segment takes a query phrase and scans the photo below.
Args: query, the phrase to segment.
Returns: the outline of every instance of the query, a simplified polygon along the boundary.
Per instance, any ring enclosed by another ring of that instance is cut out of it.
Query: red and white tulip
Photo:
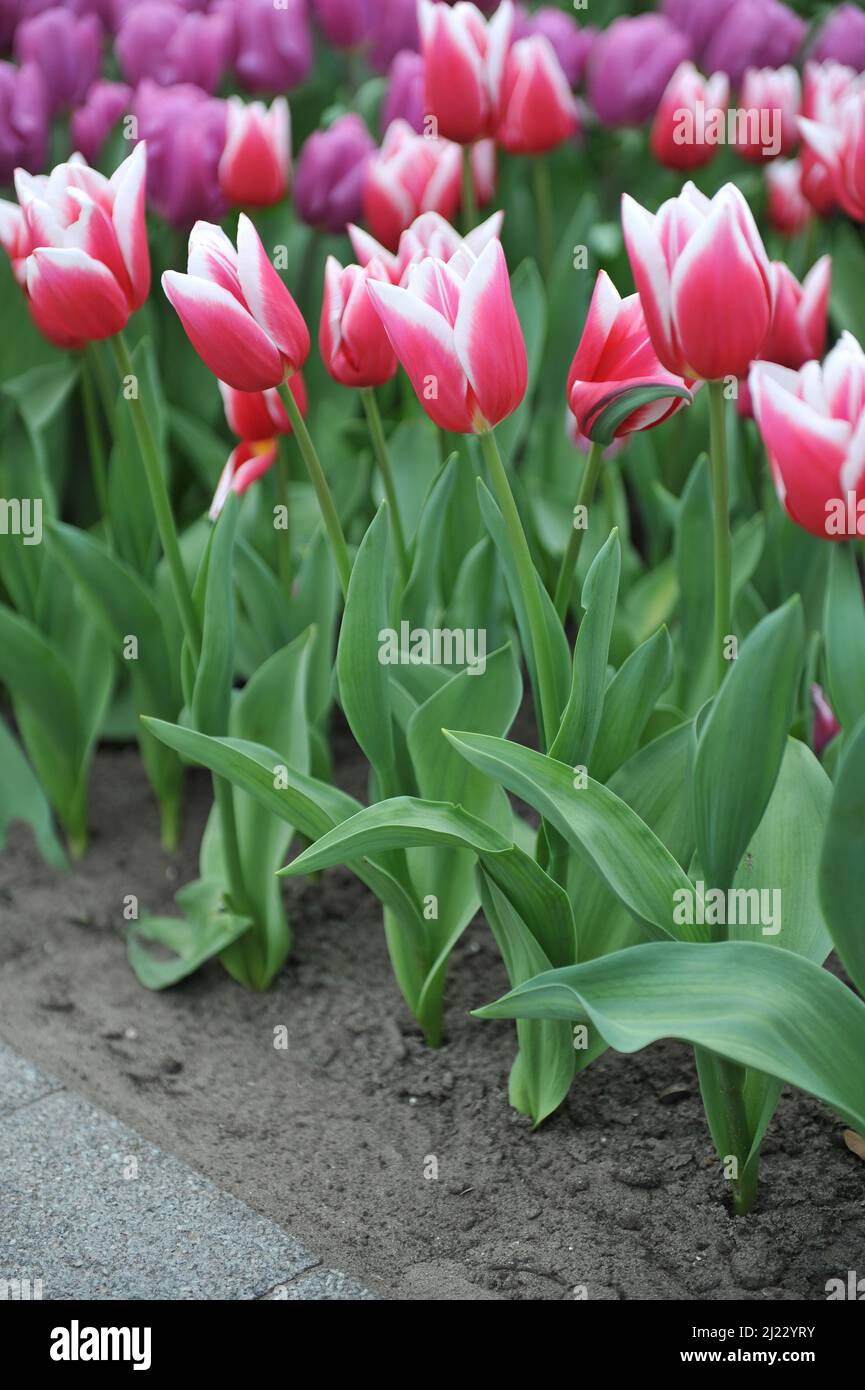
[[[168,271],[162,277],[163,290],[178,314],[193,347],[211,371],[221,380],[241,391],[260,391],[277,386],[302,367],[310,350],[309,332],[299,309],[269,259],[253,224],[245,214],[239,216],[236,248],[218,225],[198,221],[190,234],[187,273]]]
[[[292,433],[292,424],[276,389],[259,392],[241,392],[219,381],[228,426],[241,440],[230,454],[219,480],[209,512],[210,519],[216,521],[231,490],[240,496],[256,481],[266,473],[276,460],[278,446],[275,436]],[[306,416],[308,400],[303,377],[298,373],[290,378],[288,385],[302,415]]]
[[[238,97],[229,97],[227,104],[226,143],[218,165],[218,185],[229,204],[241,207],[260,207],[269,206],[281,200],[287,192],[290,179],[291,146],[289,105],[284,97],[275,98],[269,110],[263,102],[246,103]]]
[[[783,236],[794,236],[804,230],[814,213],[814,208],[802,191],[803,166],[799,159],[787,160],[779,159],[767,163],[765,173],[767,193],[767,214],[770,226]]]
[[[507,56],[501,92],[501,112],[496,131],[496,142],[511,154],[539,154],[557,147],[577,134],[580,126],[579,108],[551,43],[545,36],[536,35],[519,40],[512,45]]]
[[[821,63],[807,62],[804,69],[802,113],[798,123],[802,141],[801,154],[801,191],[821,217],[829,215],[837,205],[833,169],[836,162],[834,132],[838,122],[838,111],[843,100],[858,83],[855,69],[830,61]]]
[[[365,388],[382,385],[396,374],[397,359],[380,317],[367,292],[367,281],[390,283],[388,272],[379,260],[373,259],[364,267],[356,265],[343,266],[331,255],[326,262],[324,290],[319,337],[319,346],[323,362],[331,377],[343,386]]]
[[[367,290],[424,410],[438,426],[454,433],[484,433],[518,408],[525,394],[527,379],[526,349],[513,302],[507,266],[501,243],[493,238],[477,257],[465,245],[447,262],[430,257],[410,267],[404,287],[369,279]]]
[[[366,266],[374,259],[379,260],[386,270],[391,283],[400,284],[410,267],[428,256],[447,262],[464,246],[478,256],[489,241],[500,236],[504,213],[500,210],[473,229],[463,238],[445,218],[435,212],[422,213],[401,235],[397,252],[391,253],[363,229],[350,224],[347,229],[356,256],[361,266]]]
[[[373,236],[392,252],[396,250],[401,235],[422,212],[434,211],[450,221],[459,206],[461,194],[462,150],[451,141],[418,134],[405,120],[398,119],[389,126],[379,151],[368,160],[364,178],[363,212]],[[480,206],[489,201],[495,189],[495,148],[490,140],[474,146],[471,156],[476,198]]]
[[[690,61],[684,61],[674,72],[662,96],[653,121],[650,138],[652,152],[659,163],[671,169],[686,170],[704,166],[712,160],[718,149],[718,128],[725,119],[729,98],[729,80],[726,74],[719,72],[706,79]]]
[[[502,0],[494,16],[488,22],[475,5],[462,1],[452,6],[427,0],[419,0],[418,15],[424,70],[425,111],[435,117],[438,135],[461,144],[470,144],[494,134],[500,116],[502,83],[514,25],[514,7],[510,0]]]
[[[751,161],[760,161],[791,153],[798,139],[797,121],[801,104],[801,89],[799,76],[794,67],[788,65],[780,68],[750,68],[745,72],[739,94],[739,108],[735,146],[740,156]]]
[[[622,201],[622,217],[625,242],[652,342],[660,362],[672,373],[691,379],[713,380],[744,376],[750,362],[760,354],[770,328],[774,291],[770,265],[750,209],[739,189],[727,184],[710,200],[688,182],[680,194],[664,203],[654,215],[626,194]]]
[[[18,205],[0,202],[0,240],[10,257],[15,277],[25,293],[33,320],[45,337],[61,348],[73,348],[117,334],[146,299],[150,288],[150,264],[145,225],[146,146],[142,141],[108,179],[77,156],[55,168],[50,175],[32,176],[19,169],[14,176]]]

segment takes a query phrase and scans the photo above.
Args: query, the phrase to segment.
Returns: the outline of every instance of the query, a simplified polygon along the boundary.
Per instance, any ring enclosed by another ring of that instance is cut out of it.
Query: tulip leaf
[[[861,993],[865,994],[865,718],[851,733],[836,780],[824,840],[819,880],[821,902],[835,947],[848,973]]]
[[[606,782],[610,776],[637,748],[643,731],[660,695],[670,682],[673,668],[672,644],[666,627],[662,627],[628,656],[606,690],[602,720],[590,766],[596,780]]]
[[[808,959],[770,945],[747,942],[690,943],[664,941],[638,945],[591,962],[542,974],[474,1013],[481,1018],[560,1019],[594,1025],[612,1048],[629,1054],[665,1037],[687,1041],[741,1066],[761,1072],[819,1097],[860,1132],[865,1131],[865,1004],[834,976]]]
[[[380,659],[382,633],[389,625],[387,595],[388,573],[388,520],[386,504],[382,504],[359,547],[352,570],[341,628],[336,665],[342,707],[355,738],[386,788],[396,761],[391,718],[388,668]]]
[[[239,504],[238,495],[231,491],[212,532],[196,588],[196,597],[203,612],[201,653],[196,672],[191,701],[193,723],[198,730],[216,736],[227,732],[230,699],[234,668],[234,604],[233,555]]]
[[[3,772],[0,782],[0,852],[4,848],[8,828],[18,820],[31,826],[36,843],[45,862],[53,868],[61,869],[68,867],[66,856],[55,832],[49,803],[37,777],[20,746],[3,719],[0,719],[0,762]]]
[[[804,624],[800,599],[796,597],[761,621],[745,641],[700,730],[694,770],[694,799],[697,851],[708,885],[725,891],[731,886],[741,859],[762,818],[773,789],[784,753],[803,659]]]
[[[824,626],[828,691],[831,703],[844,731],[850,733],[865,711],[865,605],[853,546],[836,544],[831,547],[824,613]]]
[[[142,985],[155,991],[168,988],[198,970],[207,960],[228,948],[247,932],[252,924],[251,919],[231,913],[223,904],[223,883],[197,880],[176,893],[176,902],[183,915],[176,917],[149,916],[130,926],[127,937],[127,953],[130,965]],[[158,955],[149,948],[156,945],[171,953]]]
[[[589,766],[602,718],[607,684],[608,660],[621,567],[621,548],[618,531],[614,529],[593,560],[583,584],[581,599],[584,614],[575,643],[571,690],[559,730],[550,749],[550,756],[571,765]]]
[[[593,441],[607,446],[613,442],[618,429],[633,413],[658,400],[664,399],[679,398],[691,404],[693,394],[686,388],[670,384],[633,387],[622,390],[613,388],[607,403],[599,402],[585,423],[584,433]]]

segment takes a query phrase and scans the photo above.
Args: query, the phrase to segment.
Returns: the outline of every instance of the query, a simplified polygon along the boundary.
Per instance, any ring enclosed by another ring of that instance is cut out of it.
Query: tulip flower
[[[189,13],[168,0],[146,0],[129,8],[123,18],[115,41],[115,49],[124,78],[134,87],[146,78],[163,85],[191,83],[209,94],[214,92],[230,59],[233,37],[233,26],[228,13]]]
[[[334,47],[340,49],[351,49],[359,47],[368,39],[372,25],[375,0],[312,0],[312,12],[328,42]]]
[[[667,200],[653,216],[625,193],[622,203],[622,219],[626,246],[655,351],[665,368],[681,376],[711,380],[743,376],[750,362],[759,355],[770,327],[773,289],[768,259],[751,212],[741,192],[732,184],[725,185],[710,201],[689,182],[677,197]]]
[[[540,34],[514,42],[507,56],[501,91],[501,112],[496,130],[496,142],[511,154],[539,154],[556,147],[576,134],[580,123],[578,108],[550,41]]]
[[[801,285],[784,262],[773,262],[771,266],[775,290],[772,321],[769,334],[760,354],[760,359],[794,369],[800,368],[808,361],[821,358],[825,350],[827,333],[828,305],[831,283],[831,257],[823,256],[811,269]],[[740,414],[747,416],[752,413],[748,384],[745,380],[740,387],[738,402]]]
[[[677,67],[662,96],[651,128],[650,145],[655,158],[666,167],[679,170],[701,167],[711,161],[717,150],[719,125],[725,120],[729,96],[729,81],[725,74],[717,73],[706,80],[689,60]]]
[[[33,63],[41,70],[52,112],[80,105],[93,81],[98,77],[101,61],[101,24],[95,15],[76,16],[68,10],[56,7],[22,21],[15,32],[15,56],[19,64]]]
[[[379,315],[367,293],[367,281],[390,283],[388,273],[380,261],[374,259],[364,267],[353,265],[343,267],[335,257],[329,255],[325,270],[325,279],[319,338],[319,345],[324,366],[334,380],[347,387],[372,387],[384,384],[395,375],[397,367],[396,356]]]
[[[465,246],[447,263],[430,257],[411,267],[403,287],[369,278],[367,289],[397,356],[406,371],[426,413],[440,428],[457,433],[483,433],[512,413],[522,401],[527,386],[527,362],[524,341],[513,304],[507,267],[501,243],[493,238],[476,258]]]
[[[576,506],[589,509],[601,470],[604,448],[626,434],[660,425],[692,398],[686,381],[662,368],[651,342],[638,294],[622,299],[605,270],[599,271],[583,332],[569,371],[567,386],[567,402],[576,422],[577,435],[591,441]],[[584,529],[573,527],[564,556],[555,593],[555,607],[562,619],[567,612]]]
[[[348,233],[360,266],[366,266],[376,258],[386,270],[391,283],[399,284],[403,282],[410,268],[418,262],[429,257],[448,262],[465,245],[474,256],[479,255],[489,241],[500,236],[504,213],[500,210],[470,232],[463,238],[449,222],[436,212],[423,213],[401,235],[397,253],[393,254],[362,229],[349,224]]]
[[[807,32],[807,23],[779,0],[733,0],[714,26],[710,37],[698,56],[705,70],[726,72],[734,86],[738,86],[748,68],[757,67],[778,68],[794,60]]]
[[[0,185],[11,181],[15,168],[19,166],[37,170],[43,166],[48,145],[50,110],[48,95],[42,72],[35,64],[29,63],[19,68],[10,63],[0,62]]]
[[[501,86],[514,20],[512,0],[503,0],[492,19],[487,22],[477,7],[462,0],[452,7],[430,0],[419,0],[418,16],[425,69],[425,107],[436,118],[438,135],[466,146],[494,134],[499,119]]]
[[[847,3],[830,10],[818,31],[809,55],[816,63],[830,60],[852,66],[857,72],[865,71],[865,15],[858,5]]]
[[[187,274],[167,270],[162,277],[163,290],[180,318],[189,339],[203,361],[218,378],[241,391],[261,391],[278,385],[304,364],[309,352],[309,335],[301,313],[269,259],[253,224],[245,214],[239,216],[236,250],[220,227],[202,221],[195,224],[190,235]]]
[[[737,119],[735,147],[743,158],[753,161],[758,161],[789,153],[797,141],[797,118],[800,110],[801,92],[798,74],[792,66],[786,66],[779,69],[748,69],[744,75],[739,93],[739,110]]]
[[[210,519],[216,521],[231,491],[241,495],[272,467],[277,458],[278,446],[275,435],[292,433],[292,426],[277,391],[255,392],[239,392],[219,382],[229,428],[239,437],[240,442],[231,453],[218,482],[209,512]],[[289,379],[288,388],[294,397],[301,415],[305,416],[307,411],[307,395],[302,376],[298,373]]]
[[[826,216],[833,211],[837,204],[833,171],[834,153],[827,164],[821,152],[827,140],[820,131],[813,128],[824,126],[834,129],[838,121],[838,111],[842,101],[853,88],[857,76],[852,68],[828,61],[821,64],[810,62],[806,63],[804,71],[802,113],[798,123],[802,139],[800,156],[802,172],[801,185],[802,192],[819,216]],[[812,144],[810,136],[813,130],[816,137],[816,145]],[[834,144],[834,136],[829,136],[829,142]]]
[[[269,206],[281,200],[287,192],[290,174],[290,115],[287,100],[283,97],[276,98],[269,111],[263,102],[244,103],[238,96],[227,101],[227,140],[218,167],[219,186],[230,205],[256,207]]]
[[[117,334],[146,299],[151,281],[144,211],[146,152],[144,144],[137,146],[109,180],[79,157],[56,167],[49,176],[32,176],[18,169],[15,182],[19,205],[0,203],[3,245],[11,252],[15,275],[25,292],[32,318],[45,337],[61,348],[73,348]]]
[[[543,35],[552,45],[569,86],[573,89],[580,85],[594,41],[598,31],[588,26],[580,26],[572,16],[559,9],[545,6],[531,13],[519,4],[516,8],[513,38],[517,40],[535,35]]]
[[[754,415],[765,446],[779,499],[792,521],[817,537],[834,540],[865,534],[865,458],[862,442],[865,431],[865,356],[858,341],[846,331],[821,365],[811,360],[797,372],[762,360],[752,365],[749,380]]]
[[[612,127],[641,125],[652,116],[671,77],[680,64],[691,56],[691,42],[661,15],[646,14],[616,19],[595,41],[588,63],[588,94],[590,103],[601,121]]]
[[[297,213],[308,224],[335,234],[343,233],[347,223],[355,220],[361,215],[366,164],[376,146],[362,118],[352,112],[339,118],[328,129],[315,131],[304,144],[297,165],[294,190],[294,202]]]
[[[148,143],[148,197],[150,202],[172,226],[186,231],[198,220],[214,220],[224,215],[227,205],[218,184],[218,168],[225,141],[226,103],[208,96],[197,88],[186,84],[164,88],[146,79],[135,94],[133,109],[141,137]]]
[[[800,119],[800,128],[804,143],[826,170],[834,200],[855,220],[865,223],[865,161],[862,154],[865,137],[865,85],[860,79],[848,88],[826,123],[805,119]]]
[[[72,144],[91,163],[97,160],[110,134],[124,113],[128,112],[132,95],[132,89],[125,84],[100,79],[93,84],[88,93],[85,103],[74,112],[71,124]]]
[[[420,134],[424,128],[425,107],[424,86],[424,62],[419,54],[409,51],[402,51],[397,54],[389,70],[387,90],[382,104],[380,116],[380,128],[383,134],[394,121],[402,120]]]
[[[827,745],[841,732],[841,726],[821,686],[815,682],[811,684],[812,722],[812,747],[815,755],[819,758]]]
[[[770,226],[783,236],[795,236],[805,228],[813,215],[813,208],[802,192],[802,166],[800,160],[784,160],[779,159],[766,164],[765,178],[767,191],[767,214]]]
[[[392,252],[396,249],[401,233],[423,212],[431,210],[450,220],[459,205],[461,192],[461,152],[459,146],[448,140],[417,135],[405,121],[396,121],[389,127],[379,152],[370,159],[366,167],[363,197],[363,213],[374,237]],[[494,184],[494,151],[491,142],[483,141],[473,147],[471,157],[475,196],[479,204],[487,202],[492,195]]]
[[[386,73],[397,54],[403,51],[418,51],[420,43],[417,9],[417,0],[375,0],[370,35],[370,45],[367,56],[372,67],[379,73]]]
[[[283,92],[303,83],[312,68],[313,48],[306,0],[281,0],[278,6],[271,0],[243,0],[234,7],[236,57],[235,70],[242,84],[253,93]]]

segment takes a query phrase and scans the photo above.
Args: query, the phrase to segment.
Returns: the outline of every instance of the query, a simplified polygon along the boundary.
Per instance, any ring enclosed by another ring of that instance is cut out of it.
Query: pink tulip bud
[[[718,148],[717,130],[720,121],[725,121],[729,97],[729,80],[724,73],[717,73],[706,80],[689,60],[680,64],[671,78],[661,98],[651,130],[650,145],[655,158],[666,167],[678,170],[689,170],[703,166],[712,160]]]
[[[581,435],[605,443],[623,435],[659,425],[692,399],[685,380],[666,371],[658,361],[649,336],[638,294],[622,299],[605,270],[599,271],[584,329],[568,375],[567,399]]]
[[[806,62],[804,73],[802,111],[798,124],[802,138],[801,159],[801,190],[819,216],[828,216],[837,206],[834,175],[835,153],[834,131],[841,102],[854,87],[858,76],[853,69],[830,61],[820,63]],[[828,162],[824,155],[827,145],[831,147]],[[825,134],[822,127],[829,128]]]
[[[303,365],[309,353],[309,333],[298,307],[269,260],[254,225],[244,213],[238,217],[237,251],[219,226],[198,221],[190,233],[187,274],[167,270],[162,277],[163,289],[180,318],[191,344],[211,371],[221,380],[241,391],[261,391],[278,385]]]
[[[626,194],[621,202],[624,238],[651,339],[659,360],[668,370],[686,378],[710,380],[743,376],[750,362],[759,355],[769,331],[774,287],[768,259],[748,204],[737,187],[728,183],[710,200],[689,182],[678,196],[664,202],[654,216]]]
[[[838,540],[865,535],[865,355],[856,339],[846,331],[821,364],[809,360],[798,372],[769,362],[755,361],[748,378],[754,415],[765,446],[779,499],[793,522],[822,539]]]
[[[812,732],[812,747],[816,756],[820,757],[825,748],[841,731],[841,727],[822,687],[814,682],[811,687],[811,698],[813,715]]]
[[[44,336],[61,348],[74,348],[117,334],[148,296],[150,281],[150,266],[144,215],[146,148],[142,142],[108,180],[79,156],[55,168],[49,176],[33,176],[17,169],[15,181],[19,205],[0,203],[0,239],[12,259],[15,275],[25,292],[33,320]]]
[[[375,387],[391,379],[397,371],[396,356],[377,312],[367,292],[367,281],[390,283],[388,272],[379,260],[373,259],[364,268],[354,264],[343,268],[334,256],[327,259],[319,339],[320,351],[325,367],[333,379],[346,387]]]
[[[230,205],[253,207],[269,206],[281,200],[287,192],[290,175],[290,115],[287,100],[283,97],[276,98],[269,111],[263,102],[244,103],[239,97],[230,97],[227,103],[227,139],[218,167],[219,186]]]
[[[511,0],[503,0],[492,19],[487,22],[475,5],[461,1],[452,7],[432,0],[419,0],[418,14],[422,53],[425,65],[425,110],[436,118],[439,135],[462,144],[469,144],[493,134],[499,119],[502,81],[514,23],[514,12]]]
[[[758,161],[788,154],[797,142],[797,119],[800,110],[801,94],[799,75],[792,66],[775,69],[768,68],[760,69],[750,68],[745,72],[739,94],[740,110],[737,121],[735,146],[740,156],[751,161]]]
[[[802,166],[799,160],[776,160],[767,164],[765,174],[767,193],[767,214],[771,228],[785,236],[794,236],[804,230],[813,215],[813,208],[801,190]]]
[[[775,291],[772,321],[769,334],[760,353],[760,359],[796,370],[809,361],[821,358],[825,350],[828,324],[828,304],[831,285],[831,257],[823,256],[811,269],[801,285],[784,262],[773,262],[771,266]],[[742,381],[738,399],[739,414],[747,417],[753,414],[748,381]]]
[[[411,266],[428,257],[448,262],[464,245],[477,257],[489,241],[500,236],[504,213],[499,210],[463,238],[449,222],[436,212],[424,212],[401,235],[397,253],[393,254],[362,229],[350,224],[347,230],[360,266],[366,266],[374,259],[380,261],[393,285],[403,283]]]
[[[580,125],[579,110],[551,43],[541,34],[514,42],[507,56],[501,96],[501,114],[496,133],[497,143],[512,154],[539,154],[556,147],[576,135]]]
[[[369,279],[366,288],[381,318],[397,357],[409,376],[423,409],[439,427],[457,433],[483,433],[513,412],[523,400],[527,383],[527,359],[524,341],[512,298],[509,276],[501,243],[493,238],[477,258],[465,244],[447,263],[430,257],[411,267],[404,287]]]
[[[366,165],[363,200],[364,220],[368,223],[375,238],[391,251],[396,249],[401,233],[424,211],[436,211],[447,219],[453,217],[460,203],[462,150],[455,142],[417,134],[405,121],[397,120],[389,126],[380,150]],[[491,141],[482,141],[472,148],[472,166],[478,205],[485,205],[494,191],[494,148]]]

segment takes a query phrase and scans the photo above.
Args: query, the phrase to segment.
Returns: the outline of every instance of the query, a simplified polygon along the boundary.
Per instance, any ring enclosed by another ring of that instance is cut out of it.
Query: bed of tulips
[[[499,1001],[477,1000],[479,1018],[517,1020],[510,1103],[539,1125],[606,1047],[629,1053],[669,1036],[693,1044],[709,1128],[737,1213],[754,1202],[760,1147],[784,1083],[812,1092],[859,1134],[865,1133],[865,602],[865,161],[865,15],[853,5],[788,7],[777,0],[666,0],[659,11],[519,5],[272,0],[47,4],[0,2],[0,178],[15,188],[1,204],[0,676],[8,717],[0,726],[0,830],[23,818],[54,868],[87,853],[88,775],[99,741],[137,739],[170,854],[181,831],[186,768],[208,769],[214,793],[195,880],[177,892],[177,915],[128,922],[128,960],[143,986],[169,988],[215,957],[242,987],[266,990],[292,951],[284,878],[346,865],[378,900],[396,984],[431,1047],[442,1041],[450,953],[479,910],[495,938],[512,987]],[[344,720],[369,768],[363,804],[344,791],[330,751],[334,720]],[[823,967],[834,947],[850,983]]]

